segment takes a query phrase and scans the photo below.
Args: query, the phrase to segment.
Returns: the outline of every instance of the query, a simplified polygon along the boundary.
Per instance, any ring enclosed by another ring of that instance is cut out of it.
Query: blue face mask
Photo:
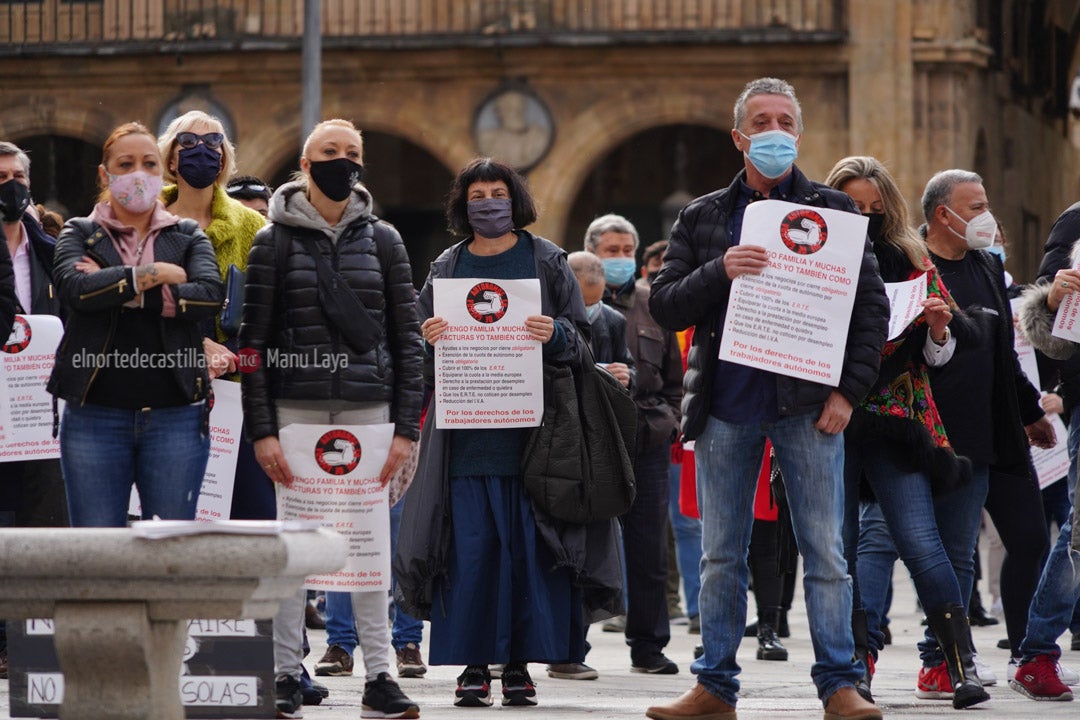
[[[633,276],[636,270],[636,262],[634,258],[628,258],[618,257],[616,258],[604,258],[602,261],[604,269],[606,284],[613,286],[621,286],[627,283]]]
[[[998,245],[994,245],[986,249],[987,251],[998,256],[1004,265],[1006,259],[1006,252],[1004,246]]]
[[[594,322],[600,314],[602,305],[602,302],[598,302],[591,305],[586,305],[585,308],[587,318],[590,323]]]
[[[192,148],[183,148],[179,150],[177,172],[191,188],[200,189],[209,187],[217,178],[221,171],[222,165],[222,155],[216,150],[210,148],[202,142]]]
[[[743,137],[750,141],[750,149],[748,153],[744,153],[756,169],[766,178],[773,179],[781,177],[790,169],[798,155],[795,136],[782,130],[771,130],[748,136],[740,132]]]

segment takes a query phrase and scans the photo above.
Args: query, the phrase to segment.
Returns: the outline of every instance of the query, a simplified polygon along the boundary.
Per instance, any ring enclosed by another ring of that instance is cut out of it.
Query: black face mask
[[[868,220],[868,226],[867,233],[872,243],[877,243],[881,237],[881,233],[885,216],[883,213],[865,213],[864,215]]]
[[[29,187],[16,179],[12,179],[0,185],[0,218],[7,223],[19,222],[30,203],[31,196]]]
[[[360,182],[363,176],[363,166],[347,158],[337,158],[332,160],[314,162],[310,162],[310,175],[312,180],[322,193],[331,200],[339,202],[347,199],[352,190],[353,186]]]

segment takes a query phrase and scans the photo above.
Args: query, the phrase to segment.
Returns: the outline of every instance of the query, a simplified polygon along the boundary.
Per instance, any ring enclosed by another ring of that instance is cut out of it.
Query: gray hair
[[[10,142],[4,141],[0,141],[0,156],[15,156],[22,166],[25,173],[29,176],[30,170],[30,159],[27,153],[16,145]]]
[[[592,252],[576,251],[568,255],[567,260],[569,267],[578,279],[581,285],[586,286],[605,285],[606,281],[603,264],[600,258]]]
[[[632,223],[623,216],[615,214],[606,214],[595,219],[591,222],[586,231],[584,242],[585,249],[591,252],[595,251],[599,243],[600,238],[604,233],[613,232],[633,236],[635,252],[639,244],[638,232]]]
[[[928,223],[932,221],[933,214],[937,207],[948,204],[954,189],[957,185],[965,183],[975,183],[982,184],[983,180],[977,173],[960,169],[949,169],[937,173],[928,181],[922,196],[921,204],[925,219]]]
[[[803,133],[803,124],[801,106],[796,96],[794,87],[786,81],[778,78],[764,77],[749,81],[736,101],[734,108],[734,129],[740,129],[747,113],[746,104],[751,97],[764,94],[781,95],[790,99],[794,106],[798,132]]]

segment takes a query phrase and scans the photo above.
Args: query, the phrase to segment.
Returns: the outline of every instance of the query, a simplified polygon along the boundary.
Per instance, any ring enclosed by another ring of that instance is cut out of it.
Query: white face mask
[[[996,219],[988,209],[968,221],[964,221],[962,217],[946,205],[945,209],[966,225],[965,232],[962,236],[949,225],[948,229],[959,237],[963,237],[970,249],[977,250],[985,249],[992,246],[996,235],[997,227]]]

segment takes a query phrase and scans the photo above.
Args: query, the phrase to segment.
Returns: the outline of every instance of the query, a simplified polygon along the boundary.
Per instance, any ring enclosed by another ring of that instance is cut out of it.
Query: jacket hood
[[[292,181],[281,186],[274,193],[270,201],[268,216],[270,221],[294,227],[316,230],[325,234],[331,241],[335,241],[343,229],[356,220],[371,214],[372,198],[370,193],[361,185],[354,186],[345,211],[340,221],[333,228],[313,206],[306,195],[307,181]]]

